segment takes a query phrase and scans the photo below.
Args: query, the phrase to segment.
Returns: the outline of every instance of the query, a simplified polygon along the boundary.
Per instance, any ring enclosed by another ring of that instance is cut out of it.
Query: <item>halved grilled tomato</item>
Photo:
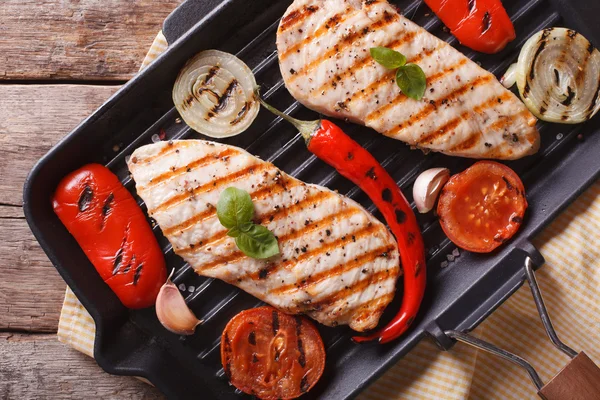
[[[489,161],[482,161],[476,163],[465,171],[452,177],[443,189],[439,201],[437,210],[442,228],[450,240],[463,249],[474,252],[483,253],[491,252],[514,235],[522,224],[524,215],[528,205],[522,181],[512,169],[500,163]]]
[[[294,399],[305,393],[313,387],[322,375],[325,364],[325,347],[315,326],[304,317],[287,315],[271,307],[266,306],[244,311],[235,316],[227,325],[222,335],[221,344],[221,356],[224,369],[231,383],[243,392],[256,396],[261,399]]]

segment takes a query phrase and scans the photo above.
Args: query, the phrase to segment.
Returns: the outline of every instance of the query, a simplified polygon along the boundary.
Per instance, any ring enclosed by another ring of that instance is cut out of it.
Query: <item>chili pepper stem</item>
[[[311,138],[315,131],[317,131],[321,124],[321,120],[307,121],[299,120],[292,117],[280,111],[274,107],[265,102],[260,95],[258,89],[256,91],[256,96],[262,106],[272,113],[280,117],[293,125],[299,132],[307,143],[309,142]]]

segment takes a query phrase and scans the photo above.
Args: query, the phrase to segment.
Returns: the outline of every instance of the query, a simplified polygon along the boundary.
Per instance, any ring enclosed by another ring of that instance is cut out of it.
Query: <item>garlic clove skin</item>
[[[161,288],[157,297],[156,304],[156,313],[159,320],[164,327],[175,334],[186,335],[192,335],[198,325],[202,323],[192,312],[187,305],[184,298],[178,289],[169,277],[167,281]]]
[[[434,205],[441,190],[450,178],[450,171],[446,168],[432,168],[421,173],[417,178],[413,186],[413,197],[418,211],[423,214],[432,210]]]

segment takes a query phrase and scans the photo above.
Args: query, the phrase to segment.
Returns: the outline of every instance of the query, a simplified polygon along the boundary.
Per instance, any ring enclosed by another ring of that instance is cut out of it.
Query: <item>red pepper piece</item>
[[[103,279],[116,294],[126,307],[136,309],[153,306],[162,284],[166,281],[166,268],[163,254],[143,212],[132,196],[110,170],[100,164],[89,164],[71,173],[60,182],[52,199],[54,211],[76,240]]]
[[[500,0],[425,0],[425,2],[450,30],[453,35],[464,45],[476,51],[491,54],[496,53],[505,48],[508,43],[516,38],[514,27]]]
[[[278,111],[261,100],[263,106],[295,125],[306,141],[308,149],[319,158],[335,168],[338,172],[361,188],[371,199],[381,212],[397,240],[403,270],[404,282],[403,300],[400,310],[390,323],[371,335],[352,338],[357,342],[363,342],[378,339],[382,344],[394,340],[405,332],[414,320],[423,298],[426,282],[426,267],[424,245],[421,233],[414,212],[394,180],[369,152],[348,136],[337,126],[328,120],[310,121],[298,121]]]

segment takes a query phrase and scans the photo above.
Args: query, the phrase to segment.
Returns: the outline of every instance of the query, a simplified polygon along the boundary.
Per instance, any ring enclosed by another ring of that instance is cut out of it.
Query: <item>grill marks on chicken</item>
[[[326,325],[348,324],[355,330],[362,331],[375,327],[386,305],[392,300],[400,271],[398,250],[395,240],[383,225],[355,202],[325,188],[304,183],[280,171],[276,167],[234,147],[204,141],[188,140],[148,145],[135,151],[129,162],[138,193],[146,203],[150,215],[156,220],[178,255],[182,257],[200,274],[229,282],[285,312],[306,314]],[[217,219],[215,207],[222,191],[231,185],[248,191],[255,205],[255,222],[265,226],[278,237],[281,254],[268,260],[254,260],[240,252]]]
[[[306,106],[321,113],[363,124],[385,135],[418,147],[453,155],[478,158],[516,159],[536,152],[539,147],[539,135],[535,127],[536,120],[516,96],[507,90],[489,73],[444,42],[402,16],[386,0],[296,0],[286,12],[286,16],[308,7],[317,8],[315,12],[308,14],[291,29],[283,29],[283,21],[277,35],[277,44],[281,71],[288,89],[294,97]],[[379,65],[370,57],[369,48],[377,46],[393,48],[406,56],[409,63],[417,63],[423,70],[427,78],[427,90],[423,99],[418,101],[406,97],[396,85],[394,72]]]

